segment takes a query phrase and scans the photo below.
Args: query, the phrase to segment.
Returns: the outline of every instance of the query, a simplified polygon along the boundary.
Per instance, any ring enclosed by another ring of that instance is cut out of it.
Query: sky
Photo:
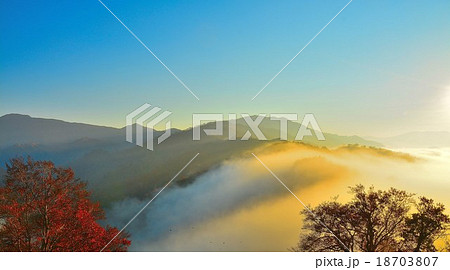
[[[257,92],[313,38],[349,1],[342,0],[266,1],[164,1],[110,0],[103,1],[201,100],[196,99],[96,0],[62,1],[2,1],[0,7],[0,115],[12,113],[116,127],[124,127],[126,115],[145,102],[173,112],[171,119],[173,127],[185,128],[191,125],[192,113],[283,113],[314,114],[323,131],[345,135],[390,136],[412,131],[450,131],[450,2],[445,0],[423,1],[354,0],[347,7],[258,97],[251,101]]]

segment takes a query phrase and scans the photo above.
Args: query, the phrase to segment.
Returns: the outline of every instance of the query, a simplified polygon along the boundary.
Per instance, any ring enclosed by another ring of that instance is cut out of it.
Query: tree
[[[444,246],[440,251],[446,252],[450,252],[450,240],[448,236],[448,234],[447,234],[445,239],[444,242]]]
[[[305,210],[301,212],[305,215],[303,226],[303,230],[309,232],[300,235],[300,241],[297,247],[293,248],[294,251],[314,251],[318,252],[335,251],[354,251],[356,231],[351,228],[356,228],[355,218],[353,218],[353,214],[348,206],[335,202],[325,202],[310,211]]]
[[[435,204],[433,200],[422,197],[416,205],[417,213],[410,214],[414,201],[413,194],[392,188],[386,191],[376,190],[372,187],[367,190],[361,185],[349,188],[354,197],[350,202],[343,204],[335,201],[323,203],[314,208],[307,209],[302,212],[304,219],[299,244],[291,250],[298,251],[427,251],[435,250],[434,243],[445,230],[445,225],[450,222],[449,217],[444,214],[445,209],[442,204]]]
[[[443,213],[445,209],[444,204],[436,203],[431,199],[420,197],[416,207],[418,212],[411,215],[413,216],[406,218],[406,229],[404,232],[404,237],[408,250],[416,251],[425,251],[432,252],[436,251],[436,248],[433,243],[446,232],[445,224],[450,223],[449,217]]]
[[[74,172],[69,168],[56,167],[51,161],[34,161],[29,157],[28,159],[18,158],[12,159],[6,164],[7,170],[3,185],[0,189],[0,251],[100,251],[119,231],[115,228],[109,226],[103,227],[96,222],[104,218],[104,213],[98,203],[91,202],[89,192],[85,189],[87,184],[74,177]],[[105,251],[126,251],[131,242],[127,239],[128,233],[122,233],[108,245]]]

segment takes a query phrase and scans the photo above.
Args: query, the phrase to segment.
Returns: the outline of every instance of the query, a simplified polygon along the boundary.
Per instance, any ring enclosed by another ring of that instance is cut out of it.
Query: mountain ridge
[[[393,148],[441,148],[450,147],[450,132],[444,131],[413,131],[394,136],[386,137],[366,137],[372,139],[382,143],[388,147]]]
[[[0,129],[4,131],[0,135],[0,147],[12,146],[18,144],[44,144],[67,143],[82,139],[123,139],[126,127],[118,128],[81,123],[48,118],[36,118],[29,115],[17,114],[7,114],[0,117]],[[329,133],[323,133],[329,142],[322,142],[312,138],[305,138],[303,142],[321,146],[337,146],[345,144],[361,144],[371,146],[381,147],[383,145],[374,141],[366,140],[359,136],[345,136]],[[270,120],[266,117],[260,125],[261,131],[266,135],[268,140],[279,139],[279,126],[277,126],[278,121]],[[247,130],[249,130],[243,118],[238,118],[236,122],[237,132],[237,140],[239,140]],[[296,122],[288,121],[288,140],[293,140],[301,124]],[[193,128],[182,129],[172,128],[171,131],[172,135],[179,133],[190,133]],[[228,132],[229,121],[222,121],[224,132],[222,139],[226,139]],[[215,128],[216,122],[208,122],[200,125],[200,129]],[[154,130],[156,138],[165,131]],[[250,139],[257,139],[252,132]],[[136,125],[137,124],[133,124],[133,131]]]
[[[192,141],[192,128],[184,130],[173,130],[173,134],[159,145],[155,140],[155,151],[150,151],[144,148],[125,141],[125,129],[99,127],[87,124],[71,123],[60,120],[34,118],[30,116],[16,115],[7,117],[0,117],[0,140],[0,162],[3,166],[10,158],[21,156],[30,156],[37,160],[51,160],[58,166],[71,167],[79,178],[87,182],[89,189],[93,191],[93,197],[105,206],[128,197],[147,198],[157,190],[166,184],[168,180],[196,154],[200,153],[195,162],[184,171],[174,183],[187,184],[197,176],[230,159],[247,155],[259,147],[264,147],[277,142],[282,145],[285,141],[278,140],[279,131],[273,122],[266,122],[262,127],[267,133],[268,140],[262,141],[255,139],[254,135],[248,140],[240,140],[241,136],[248,128],[241,120],[237,121],[238,136],[236,141],[229,141],[225,132],[223,136],[206,136],[202,130],[201,141]],[[319,147],[331,147],[352,144],[360,144],[370,146],[375,146],[373,142],[365,140],[357,136],[341,136],[334,134],[325,133],[326,141],[317,141],[314,136],[307,136],[313,139],[297,142]],[[300,123],[288,123],[292,131],[289,137],[295,136]],[[216,123],[212,122],[201,125],[201,129],[214,128]],[[23,144],[11,144],[11,138],[26,142]],[[228,129],[229,122],[224,122],[224,131]],[[0,173],[4,173],[4,167],[0,167]],[[25,132],[27,136],[22,136],[19,132]],[[64,132],[71,132],[65,138]],[[38,134],[37,140],[34,133]]]

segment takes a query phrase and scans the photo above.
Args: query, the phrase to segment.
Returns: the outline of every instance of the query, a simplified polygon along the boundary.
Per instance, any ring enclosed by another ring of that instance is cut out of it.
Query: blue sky
[[[166,64],[196,93],[200,101],[192,97],[149,52],[145,50],[97,0],[75,1],[7,1],[0,4],[0,115],[13,112],[80,122],[120,127],[124,125],[125,115],[145,102],[173,111],[172,122],[177,127],[189,127],[192,112],[256,113],[287,112],[314,113],[323,130],[343,134],[386,136],[417,130],[450,130],[450,1],[408,1],[354,0],[255,100],[250,99],[349,1],[342,0],[274,1],[167,1],[105,0],[105,4]]]

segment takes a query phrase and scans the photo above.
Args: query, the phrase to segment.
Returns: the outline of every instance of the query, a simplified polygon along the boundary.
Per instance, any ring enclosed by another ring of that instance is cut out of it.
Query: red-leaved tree
[[[69,168],[59,168],[49,161],[35,161],[31,159],[16,158],[11,160],[7,165],[7,172],[3,183],[0,187],[0,251],[99,251],[108,244],[104,251],[126,251],[131,242],[127,239],[128,233],[121,233],[112,242],[107,244],[118,233],[118,229],[110,226],[103,227],[96,222],[104,218],[104,213],[98,203],[93,203],[90,199],[90,194],[86,189],[86,184],[73,176],[74,172]]]

